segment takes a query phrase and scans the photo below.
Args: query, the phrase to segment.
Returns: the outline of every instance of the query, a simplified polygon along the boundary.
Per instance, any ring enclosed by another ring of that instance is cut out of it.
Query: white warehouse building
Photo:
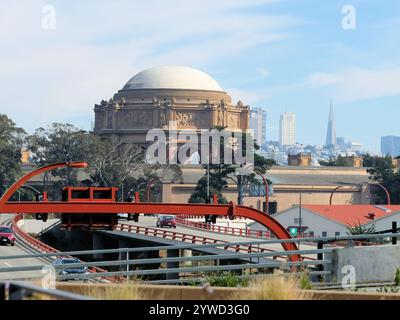
[[[347,235],[348,226],[362,225],[369,226],[375,225],[376,231],[386,230],[390,229],[392,225],[392,221],[398,221],[400,227],[400,205],[387,206],[369,205],[301,205],[301,211],[299,206],[295,206],[271,216],[286,228],[287,231],[297,229],[299,233],[301,226],[301,232],[303,236],[310,237],[326,237]],[[265,230],[265,228],[256,222],[249,225],[249,229],[260,230]]]

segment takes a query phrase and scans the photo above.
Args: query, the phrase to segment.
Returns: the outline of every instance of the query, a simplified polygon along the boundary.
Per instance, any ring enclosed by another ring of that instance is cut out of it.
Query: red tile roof
[[[399,211],[400,211],[400,205],[390,205],[392,206],[384,205],[331,205],[333,206],[325,205],[302,205],[303,208],[334,221],[347,225],[349,224],[353,226],[360,223],[365,224],[374,220],[369,217],[372,214],[375,220]]]

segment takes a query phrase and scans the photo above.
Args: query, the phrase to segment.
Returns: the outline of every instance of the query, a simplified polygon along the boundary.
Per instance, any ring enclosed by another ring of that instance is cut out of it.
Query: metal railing
[[[7,300],[21,300],[28,299],[32,298],[35,294],[40,296],[45,296],[43,297],[59,300],[95,300],[94,298],[55,289],[46,289],[29,283],[16,281],[8,281],[4,282],[0,282],[0,301]]]
[[[59,271],[71,268],[80,268],[91,267],[96,268],[105,266],[114,267],[113,271],[82,274],[57,274],[57,280],[83,279],[94,279],[106,277],[154,277],[146,281],[157,283],[175,283],[192,282],[202,278],[207,274],[217,274],[224,271],[239,272],[244,277],[252,277],[267,273],[276,268],[289,272],[299,268],[308,270],[308,274],[315,279],[331,274],[331,262],[329,254],[333,251],[332,247],[301,250],[291,251],[265,252],[253,252],[243,253],[230,250],[220,254],[186,255],[180,256],[181,250],[191,250],[191,252],[199,252],[207,248],[216,248],[228,246],[223,243],[213,243],[211,244],[183,244],[175,246],[165,246],[76,251],[6,256],[0,257],[0,259],[18,259],[38,257],[82,255],[116,253],[120,254],[118,260],[84,262],[54,266],[55,270]],[[361,239],[394,238],[400,237],[400,233],[388,233],[379,235],[373,234],[333,237],[290,239],[281,240],[273,239],[261,241],[228,243],[228,245],[235,247],[239,245],[256,246],[263,244],[273,243],[318,241],[319,244],[345,240],[349,242]],[[277,254],[281,256],[302,255],[300,256],[311,255],[316,256],[315,260],[287,261],[278,261],[271,259]],[[40,270],[44,265],[28,266],[0,268],[0,273],[36,270]],[[147,258],[146,254],[151,251],[163,251],[167,251],[166,257]],[[170,250],[175,251],[175,255],[167,255]],[[139,253],[132,257],[130,253]]]
[[[215,239],[208,237],[200,236],[191,234],[187,234],[168,230],[161,230],[161,229],[137,225],[120,223],[116,226],[114,230],[118,231],[122,231],[146,235],[171,240],[195,244],[229,244],[222,249],[226,250],[230,250],[238,252],[274,252],[275,250],[258,246],[253,246],[254,242],[246,242],[246,244],[231,245],[231,243],[227,241]],[[281,258],[283,257],[277,254],[275,258]]]
[[[272,238],[272,234],[268,231],[256,230],[252,230],[248,228],[242,228],[223,226],[201,222],[189,220],[186,218],[176,217],[177,223],[182,225],[186,227],[198,229],[211,232],[222,233],[228,235],[243,237],[256,238]]]
[[[105,277],[138,276],[157,276],[161,277],[171,274],[183,274],[185,278],[190,278],[197,277],[201,274],[208,274],[221,271],[235,271],[248,272],[251,274],[255,272],[267,273],[274,268],[290,271],[292,267],[303,267],[312,266],[316,267],[330,264],[330,260],[315,260],[291,262],[283,261],[278,261],[267,259],[276,254],[270,252],[248,253],[234,253],[212,254],[193,256],[185,256],[131,259],[129,252],[147,253],[158,249],[151,247],[144,247],[142,248],[135,248],[113,249],[121,254],[125,254],[126,259],[103,261],[85,262],[56,265],[53,266],[56,271],[57,280],[68,280],[72,279],[76,280],[93,279]],[[94,267],[100,267],[98,266],[118,267],[122,268],[126,271],[97,272],[95,273],[77,274],[62,274],[61,270]],[[44,265],[31,265],[27,266],[6,267],[0,268],[0,273],[33,271],[43,269]],[[331,252],[332,249],[322,249],[318,250],[286,251],[279,252],[279,254],[288,256],[296,254],[312,254],[316,255]],[[74,252],[74,255],[109,253],[110,249],[104,250],[95,250],[78,252]],[[3,259],[20,259],[34,256],[32,254],[21,256],[14,256],[0,257]],[[143,265],[148,269],[130,270],[130,267],[138,267]],[[325,274],[314,270],[310,272],[310,275],[317,275]],[[42,257],[52,255],[50,254],[35,254],[34,257]],[[176,251],[176,247],[170,246],[162,249]],[[69,255],[71,252],[58,253],[64,255]],[[191,266],[180,266],[187,263]],[[194,247],[198,250],[199,246]]]

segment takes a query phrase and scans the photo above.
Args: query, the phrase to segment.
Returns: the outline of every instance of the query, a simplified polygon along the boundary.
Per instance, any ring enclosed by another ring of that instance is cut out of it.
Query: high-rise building
[[[400,156],[400,137],[398,136],[385,136],[381,137],[381,151],[382,155],[389,155],[393,157],[395,157]]]
[[[336,141],[337,145],[341,151],[344,151],[346,148],[346,142],[344,137],[337,137]]]
[[[261,108],[254,108],[250,110],[249,127],[251,129],[254,131],[254,140],[255,138],[257,144],[261,146],[265,143],[266,143],[266,137],[267,119],[267,115],[266,111]]]
[[[280,120],[280,135],[279,139],[280,147],[294,146],[296,143],[296,115],[290,112],[286,112],[281,115]]]
[[[326,141],[325,147],[330,148],[335,147],[337,143],[336,138],[336,129],[334,116],[333,105],[332,100],[331,100],[329,116],[328,124],[328,128],[327,132]]]

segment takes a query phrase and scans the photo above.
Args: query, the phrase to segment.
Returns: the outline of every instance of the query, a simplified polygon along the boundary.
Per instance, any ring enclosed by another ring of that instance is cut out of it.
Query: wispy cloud
[[[332,89],[334,94],[337,99],[348,102],[354,101],[374,99],[391,96],[396,96],[400,95],[400,67],[391,68],[369,69],[356,67],[351,67],[342,70],[336,73],[316,72],[309,75],[305,81],[305,84],[317,88],[328,87]]]
[[[145,1],[87,1],[80,3],[53,1],[56,12],[57,30],[47,31],[41,29],[42,7],[48,3],[43,0],[5,1],[0,12],[0,36],[7,49],[0,52],[0,84],[3,94],[1,112],[7,113],[20,124],[30,129],[54,121],[64,121],[78,117],[91,119],[93,105],[102,99],[111,97],[133,74],[144,68],[156,65],[171,64],[189,65],[207,70],[209,64],[256,47],[288,38],[291,27],[299,23],[297,19],[283,15],[272,15],[254,10],[245,10],[274,4],[278,0],[248,0],[192,1],[172,0],[167,2],[159,0]],[[250,94],[242,100],[255,101],[255,96]],[[258,70],[259,75],[268,76],[268,70]]]
[[[234,102],[235,103],[240,100],[244,103],[250,105],[254,104],[265,98],[265,96],[260,93],[248,90],[246,90],[235,88],[230,88],[226,90],[229,91],[227,92],[231,95],[233,103]]]

